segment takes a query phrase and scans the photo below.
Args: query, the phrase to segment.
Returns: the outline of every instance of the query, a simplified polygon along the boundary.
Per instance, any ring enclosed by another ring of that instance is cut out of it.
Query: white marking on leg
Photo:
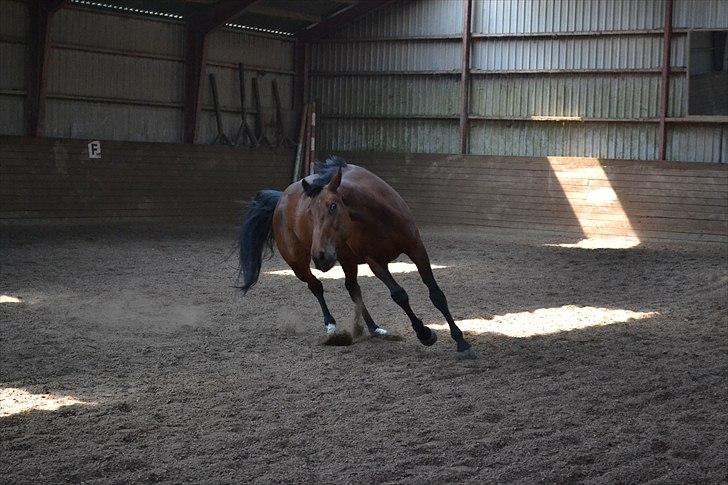
[[[376,336],[384,336],[388,335],[388,331],[382,328],[377,328],[374,333],[375,333]]]
[[[353,326],[353,333],[355,337],[362,336],[364,328],[362,324],[363,315],[361,311],[361,308],[358,304],[355,309],[355,312]]]
[[[326,327],[326,331],[328,335],[334,334],[336,330],[336,325],[334,324],[327,324]]]

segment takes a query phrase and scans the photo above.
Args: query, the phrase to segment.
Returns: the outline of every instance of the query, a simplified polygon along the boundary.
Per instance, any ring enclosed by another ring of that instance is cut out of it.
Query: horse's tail
[[[258,280],[262,263],[263,253],[267,251],[272,257],[273,251],[273,234],[272,225],[274,210],[282,196],[282,192],[270,190],[259,191],[250,204],[247,213],[244,223],[239,235],[240,264],[238,282],[242,281],[242,286],[238,286],[245,294]]]

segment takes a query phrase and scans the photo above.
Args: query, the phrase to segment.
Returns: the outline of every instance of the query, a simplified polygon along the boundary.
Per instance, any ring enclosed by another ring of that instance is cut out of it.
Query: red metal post
[[[667,129],[666,120],[668,112],[669,96],[671,53],[672,23],[673,0],[667,0],[664,21],[663,48],[663,53],[661,79],[660,114],[659,131],[659,148],[658,159],[663,161],[666,160]]]
[[[298,140],[298,144],[294,166],[292,182],[296,182],[301,177],[305,171],[307,166],[305,162],[306,158],[306,144],[308,112],[309,107],[306,103],[302,109]]]
[[[460,153],[464,154],[468,153],[469,126],[470,70],[471,19],[472,5],[472,0],[463,0],[463,27],[461,57],[461,75],[460,120]]]
[[[56,11],[68,2],[64,0],[40,0],[31,3],[31,32],[29,42],[29,59],[27,67],[26,86],[26,115],[27,135],[34,137],[39,137],[43,136],[45,120],[46,104],[46,75],[50,45],[50,31],[53,17]]]
[[[308,114],[306,124],[306,143],[305,148],[306,152],[305,159],[305,167],[304,171],[306,176],[311,174],[314,172],[316,159],[316,110],[316,101],[308,103]]]
[[[310,161],[309,174],[312,174],[314,172],[316,160],[316,136],[317,130],[316,126],[317,120],[317,105],[316,101],[311,101],[311,112],[310,116],[311,120],[310,127],[310,141],[309,139],[310,147]]]

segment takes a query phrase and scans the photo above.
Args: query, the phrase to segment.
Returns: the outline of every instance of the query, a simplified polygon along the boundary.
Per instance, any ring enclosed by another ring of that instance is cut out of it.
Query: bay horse
[[[338,157],[330,157],[324,162],[317,163],[315,173],[291,185],[283,192],[268,190],[260,191],[251,202],[239,237],[241,290],[245,293],[258,281],[264,250],[273,251],[273,240],[281,255],[299,279],[307,284],[321,306],[329,345],[349,345],[352,336],[336,332],[336,322],[326,305],[322,283],[311,273],[310,262],[323,272],[330,270],[338,259],[345,275],[345,286],[356,306],[357,316],[363,318],[372,337],[386,339],[393,335],[375,323],[364,304],[357,278],[357,264],[367,263],[375,276],[387,286],[393,299],[409,317],[414,332],[423,345],[430,346],[436,342],[438,336],[418,318],[410,306],[407,292],[396,282],[387,265],[400,255],[405,254],[414,262],[434,305],[445,317],[460,358],[477,358],[476,354],[452,318],[445,296],[435,280],[428,255],[410,210],[398,193],[382,179],[364,168],[351,164]]]

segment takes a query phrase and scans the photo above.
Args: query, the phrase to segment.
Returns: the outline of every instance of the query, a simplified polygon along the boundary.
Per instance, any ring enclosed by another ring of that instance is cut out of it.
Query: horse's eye
[[[337,205],[335,202],[330,204],[329,210],[330,214],[332,214],[336,211]]]

